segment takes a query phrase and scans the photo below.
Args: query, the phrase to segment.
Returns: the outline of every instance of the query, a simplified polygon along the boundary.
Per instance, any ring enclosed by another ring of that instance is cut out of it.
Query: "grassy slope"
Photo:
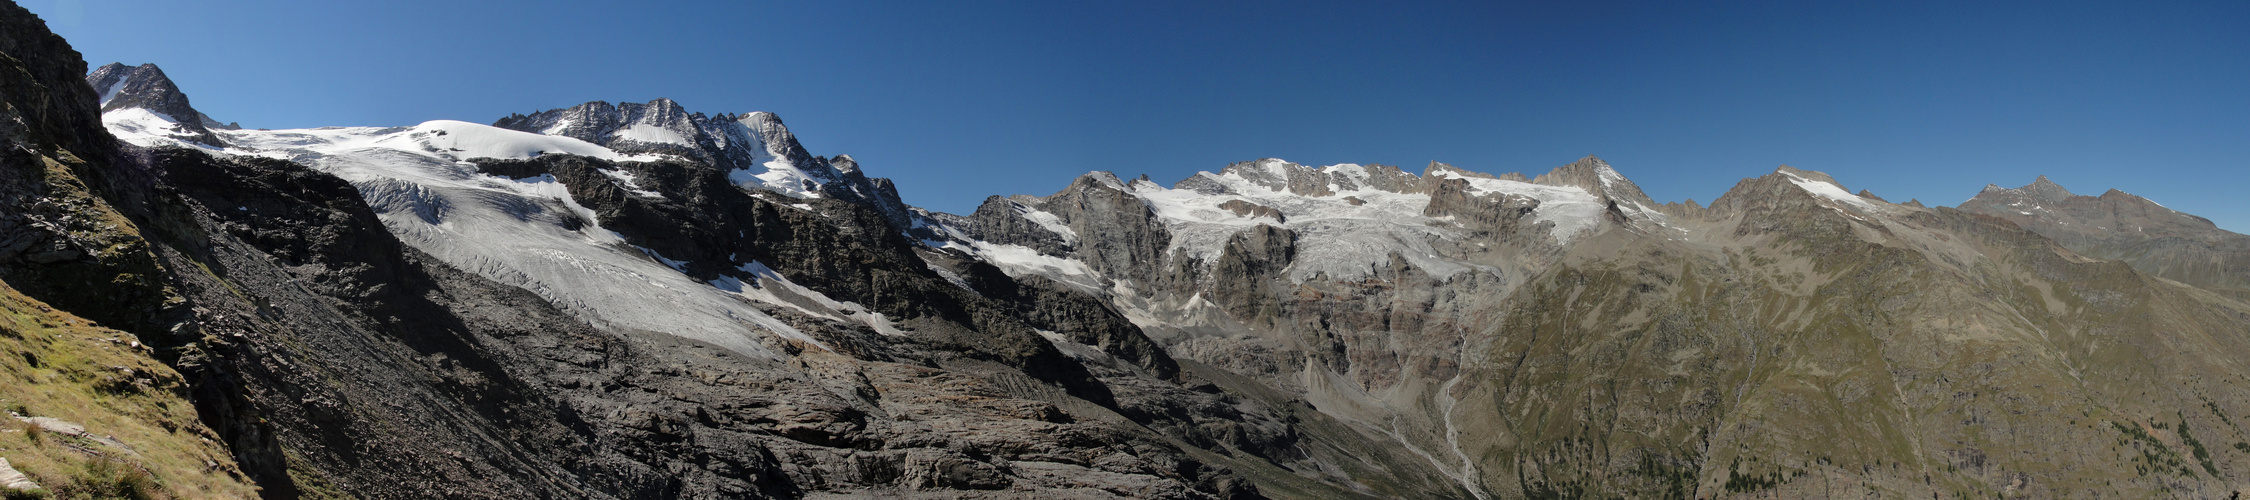
[[[13,412],[59,419],[83,426],[87,432],[125,445],[123,449],[94,439],[53,433],[10,417],[0,424],[0,454],[58,498],[255,498],[255,488],[237,474],[230,453],[198,420],[180,377],[170,368],[152,359],[148,350],[136,347],[133,336],[100,326],[27,297],[0,282],[0,405]]]

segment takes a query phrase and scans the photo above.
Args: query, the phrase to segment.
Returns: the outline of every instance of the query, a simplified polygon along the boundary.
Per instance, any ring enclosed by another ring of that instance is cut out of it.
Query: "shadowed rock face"
[[[0,62],[0,140],[6,143],[0,150],[0,278],[33,297],[107,325],[130,330],[148,327],[142,317],[166,304],[149,246],[121,211],[145,199],[107,197],[103,193],[145,187],[149,173],[131,168],[113,168],[118,151],[113,139],[102,127],[93,92],[83,82],[85,67],[78,54],[27,11],[11,4],[0,10],[0,53],[8,57]]]
[[[2112,189],[2098,196],[2076,195],[2042,176],[2029,185],[2009,190],[1992,185],[1958,207],[1963,210],[2001,218],[2053,239],[2073,251],[2091,257],[2124,261],[2142,272],[2196,286],[2239,293],[2250,293],[2250,237],[2219,229],[2208,219],[2168,209],[2150,200]]]

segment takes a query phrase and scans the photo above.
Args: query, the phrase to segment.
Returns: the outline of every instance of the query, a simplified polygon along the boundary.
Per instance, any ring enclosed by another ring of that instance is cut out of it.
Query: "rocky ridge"
[[[808,153],[776,115],[765,112],[710,115],[689,112],[673,100],[660,98],[646,103],[622,103],[615,105],[603,101],[503,118],[492,124],[501,128],[578,139],[626,154],[647,153],[673,155],[730,170],[729,178],[745,188],[764,189],[797,197],[829,197],[858,202],[877,208],[896,228],[909,228],[908,210],[889,179],[866,177],[849,156],[820,157]]]
[[[2172,210],[2145,198],[2113,189],[2096,196],[2076,195],[2042,175],[2030,184],[2013,190],[1988,184],[1977,196],[1959,205],[1960,209],[2002,218],[2048,237],[2078,253],[2089,256],[2123,261],[2148,274],[2203,287],[2250,294],[2250,237],[2219,229],[2208,219]]]

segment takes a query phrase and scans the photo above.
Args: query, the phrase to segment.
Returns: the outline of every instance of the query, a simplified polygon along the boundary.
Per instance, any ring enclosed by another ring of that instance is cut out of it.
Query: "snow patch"
[[[170,146],[179,146],[203,149],[207,151],[218,151],[210,146],[175,138],[175,134],[184,134],[180,124],[171,118],[143,108],[129,108],[108,112],[103,115],[103,123],[113,136],[128,143],[145,147]]]
[[[709,282],[715,288],[761,302],[787,307],[811,316],[824,318],[839,322],[862,324],[881,334],[893,336],[904,335],[887,316],[853,302],[835,300],[822,293],[795,283],[761,262],[754,261],[737,267],[737,271],[744,273],[753,280],[747,284],[736,277],[728,276]]]
[[[661,127],[640,123],[636,123],[614,133],[612,138],[647,143],[661,143],[685,145],[694,145],[691,141],[677,132]]]
[[[1469,182],[1471,194],[1498,194],[1520,196],[1539,200],[1540,204],[1534,209],[1533,222],[1550,222],[1554,224],[1551,234],[1562,244],[1567,244],[1579,234],[1597,227],[1606,207],[1598,198],[1581,188],[1565,186],[1550,186],[1516,181],[1465,176],[1451,170],[1442,170],[1432,175],[1440,178],[1463,179]]]
[[[1879,212],[1879,207],[1847,191],[1839,185],[1828,182],[1810,180],[1791,173],[1784,172],[1791,182],[1807,192],[1816,196],[1847,204],[1866,212],[1873,213]]]
[[[1045,255],[1032,248],[1009,244],[997,244],[981,241],[969,241],[965,244],[958,241],[939,242],[928,241],[924,244],[934,244],[941,248],[950,248],[965,252],[997,267],[1009,276],[1040,275],[1089,291],[1097,292],[1103,289],[1102,276],[1094,271],[1084,263],[1074,259]]]
[[[668,158],[661,155],[625,155],[595,144],[567,137],[543,135],[451,120],[435,120],[409,127],[332,127],[275,131],[255,130],[213,131],[235,147],[226,153],[261,155],[306,162],[321,156],[358,154],[366,149],[385,149],[452,161],[476,158],[525,159],[547,154],[565,153],[617,161],[654,161]]]
[[[1061,237],[1067,245],[1077,245],[1079,240],[1076,232],[1072,229],[1056,215],[1048,212],[1041,211],[1019,203],[1014,205],[1018,214],[1036,224],[1044,229]]]
[[[637,177],[634,173],[613,169],[601,169],[600,172],[616,181],[634,195],[649,198],[663,198],[663,194],[650,190],[640,189],[637,183]]]
[[[121,92],[122,88],[133,80],[129,77],[121,77],[110,86],[103,91],[97,101],[98,105],[105,106]]]
[[[1260,224],[1283,227],[1298,233],[1298,253],[1287,273],[1297,283],[1323,274],[1331,279],[1347,279],[1364,276],[1390,263],[1393,253],[1440,278],[1480,267],[1442,257],[1429,243],[1434,240],[1459,238],[1463,236],[1422,214],[1430,199],[1426,194],[1383,191],[1365,186],[1366,168],[1352,163],[1321,167],[1321,172],[1352,179],[1355,189],[1340,189],[1328,196],[1305,196],[1270,187],[1232,172],[1224,175],[1201,172],[1196,176],[1224,188],[1220,194],[1207,194],[1190,189],[1170,189],[1150,183],[1135,183],[1130,192],[1143,200],[1166,224],[1173,237],[1165,253],[1212,262],[1219,257],[1227,241],[1240,232]],[[1235,199],[1272,208],[1283,214],[1283,220],[1244,217],[1218,206]],[[1286,172],[1287,161],[1265,160],[1258,163],[1265,172]],[[1346,201],[1346,196],[1362,201],[1358,206]]]
[[[394,134],[371,141],[370,146],[425,151],[439,156],[460,160],[476,158],[525,159],[551,153],[563,153],[600,158],[614,161],[659,159],[652,156],[633,156],[621,155],[610,149],[573,138],[536,134],[453,120],[436,120],[419,124],[403,134]]]

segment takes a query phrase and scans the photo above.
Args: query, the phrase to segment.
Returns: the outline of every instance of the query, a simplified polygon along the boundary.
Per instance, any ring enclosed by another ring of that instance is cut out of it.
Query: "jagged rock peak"
[[[1713,202],[1710,207],[1712,214],[1735,214],[1751,208],[1772,208],[1797,203],[1791,200],[1812,201],[1834,207],[1843,207],[1862,212],[1879,210],[1877,203],[1888,202],[1862,197],[1854,194],[1828,174],[1781,165],[1768,175],[1745,179]]]
[[[1616,175],[1615,170],[1597,156],[1589,155],[1569,164],[1553,169],[1547,173],[1534,178],[1532,182],[1536,184],[1562,186],[1573,186],[1591,189],[1598,187],[1598,182],[1603,174]]]
[[[1533,184],[1575,187],[1583,189],[1595,196],[1622,203],[1635,204],[1644,207],[1654,207],[1658,205],[1633,183],[1604,161],[1596,156],[1589,155],[1570,164],[1556,168],[1531,180]]]
[[[1777,167],[1774,173],[1798,177],[1810,181],[1825,182],[1842,188],[1842,184],[1824,172],[1805,170],[1795,168],[1785,164]]]
[[[1065,190],[1096,187],[1114,190],[1121,192],[1130,192],[1127,184],[1112,172],[1106,171],[1091,171],[1074,179],[1071,187]]]
[[[1233,193],[1250,186],[1275,192],[1315,197],[1335,196],[1340,193],[1368,189],[1403,193],[1422,192],[1422,178],[1391,165],[1342,163],[1316,168],[1276,158],[1264,158],[1259,160],[1231,163],[1217,173],[1200,172],[1174,184],[1173,189],[1191,190],[1207,195]],[[1471,174],[1482,177],[1490,177],[1480,173]]]
[[[2036,178],[2034,182],[2019,189],[2038,199],[2051,202],[2065,200],[2075,195],[2062,186],[2053,182],[2047,176],[2041,175]]]
[[[1500,178],[1488,173],[1473,171],[1441,162],[1433,161],[1425,168],[1422,176],[1426,178],[1439,176],[1446,173],[1450,173],[1465,177],[1495,179]]]
[[[815,157],[804,149],[776,116],[767,112],[709,115],[691,111],[669,98],[658,98],[644,103],[592,101],[566,108],[551,109],[528,114],[513,114],[493,122],[494,127],[579,139],[625,153],[667,154],[703,162],[728,170],[766,171],[776,167],[789,170],[792,177],[803,176],[822,186],[836,182],[842,175],[829,167],[825,158]],[[789,189],[806,192],[801,183],[792,181]],[[791,191],[794,196],[808,193]]]
[[[645,142],[687,142],[694,139],[703,118],[700,114],[690,114],[676,102],[665,98],[659,98],[645,103],[621,103],[614,105],[606,101],[593,101],[566,108],[552,109],[527,115],[513,114],[494,123],[496,127],[548,135],[568,137],[605,145],[618,140]],[[675,138],[663,134],[660,130],[671,132]]]
[[[514,114],[493,122],[494,127],[579,139],[628,155],[653,155],[704,163],[727,172],[727,178],[742,188],[765,190],[797,198],[825,197],[865,204],[879,210],[890,223],[902,229],[912,227],[912,215],[888,179],[866,177],[857,161],[848,156],[822,157],[810,154],[773,112],[709,115],[691,111],[671,99],[658,98],[645,103],[622,103],[613,105],[605,101],[593,101],[571,107],[546,110],[527,115]]]
[[[743,114],[735,118],[734,123],[738,124],[751,134],[750,139],[755,140],[762,149],[759,153],[761,164],[767,158],[783,159],[800,169],[814,167],[813,162],[818,159],[810,154],[776,114],[762,110]]]
[[[761,137],[795,146],[797,141],[780,118],[774,113],[762,111],[756,111],[740,115],[734,121],[758,133]],[[796,148],[801,149],[801,145]]]
[[[149,110],[184,122],[194,118],[197,112],[190,106],[186,97],[158,66],[152,63],[133,67],[113,62],[97,69],[86,76],[89,85],[99,92],[98,103],[103,111],[137,107]]]
[[[220,123],[195,109],[187,96],[155,63],[129,66],[114,62],[98,68],[86,75],[86,82],[97,92],[99,108],[104,113],[129,109],[143,109],[174,124],[167,134],[181,139],[221,147],[223,143],[210,129],[240,129],[238,124]]]
[[[2117,189],[2112,188],[2107,190],[2096,198],[2102,200],[2133,203],[2161,209],[2167,212],[2186,214],[2172,210],[2153,200]]]
[[[1279,192],[1288,192],[1309,196],[1324,196],[1333,194],[1327,173],[1319,169],[1276,158],[1264,158],[1258,160],[1231,164],[1220,171],[1219,175],[1236,177],[1257,185]]]

